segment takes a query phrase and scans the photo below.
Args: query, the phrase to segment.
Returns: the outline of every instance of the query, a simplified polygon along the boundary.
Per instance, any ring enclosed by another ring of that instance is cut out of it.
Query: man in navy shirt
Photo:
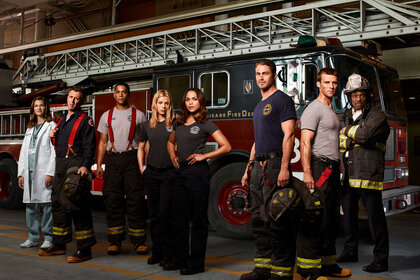
[[[291,178],[290,161],[294,143],[294,130],[297,117],[293,101],[289,96],[275,87],[276,67],[273,61],[264,59],[256,62],[256,81],[261,91],[262,99],[255,108],[253,116],[254,134],[255,140],[251,150],[249,162],[242,179],[242,185],[249,185],[249,192],[250,206],[247,211],[252,215],[252,228],[256,246],[254,258],[255,267],[253,271],[242,275],[240,280],[292,279],[293,274],[293,265],[289,265],[287,248],[292,244],[285,244],[284,233],[273,229],[269,222],[265,222],[261,217],[260,208],[269,196],[273,188],[287,186]],[[247,172],[252,165],[250,179]]]
[[[83,93],[81,88],[77,87],[73,87],[69,92],[67,98],[68,111],[64,115],[56,128],[50,131],[50,137],[55,139],[56,153],[56,171],[53,183],[51,199],[52,203],[53,225],[53,243],[50,247],[45,249],[41,248],[38,252],[40,256],[48,256],[66,254],[66,244],[72,241],[72,226],[71,221],[73,220],[75,227],[75,235],[77,242],[77,249],[75,253],[67,258],[67,262],[72,263],[82,262],[92,258],[91,248],[96,242],[89,203],[90,191],[89,181],[82,179],[89,175],[91,166],[94,162],[95,146],[96,144],[94,126],[93,120],[81,111],[81,106],[83,102]],[[72,209],[60,204],[59,191],[63,180],[67,175],[69,168],[77,168],[77,174],[81,176],[78,187],[78,193],[80,197],[77,202],[78,210]]]

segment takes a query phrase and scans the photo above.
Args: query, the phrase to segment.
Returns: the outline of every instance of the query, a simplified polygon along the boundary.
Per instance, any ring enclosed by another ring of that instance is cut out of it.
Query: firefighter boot
[[[338,264],[335,264],[331,265],[322,265],[321,272],[322,275],[324,276],[343,277],[347,277],[351,276],[351,271],[348,269],[339,267]]]
[[[110,244],[107,250],[108,255],[118,255],[120,253],[121,243],[118,242],[114,242]]]
[[[137,254],[141,255],[145,255],[147,254],[149,250],[147,246],[144,244],[135,244],[134,246],[134,250],[135,250]]]
[[[89,246],[89,248],[76,251],[73,256],[68,256],[67,261],[69,263],[78,263],[86,261],[92,258],[91,248]]]
[[[41,256],[46,256],[61,255],[66,253],[66,245],[56,245],[53,243],[50,247],[46,248],[40,248],[38,252],[38,255]]]
[[[241,275],[240,280],[267,280],[270,278],[271,274],[271,270],[269,269],[254,268],[251,272],[247,273]]]

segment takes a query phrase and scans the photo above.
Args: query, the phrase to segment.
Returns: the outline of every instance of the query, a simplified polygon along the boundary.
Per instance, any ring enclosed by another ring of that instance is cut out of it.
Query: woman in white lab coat
[[[26,219],[29,232],[28,239],[19,246],[25,248],[39,246],[40,238],[40,223],[44,237],[44,241],[40,248],[47,248],[51,246],[52,242],[52,222],[51,199],[51,188],[55,171],[55,151],[49,135],[50,130],[55,128],[55,124],[52,119],[49,107],[44,97],[36,97],[32,102],[30,110],[30,119],[21,148],[18,165],[18,181],[19,187],[23,189],[23,201],[26,205]],[[41,208],[43,214],[41,219],[40,214]]]

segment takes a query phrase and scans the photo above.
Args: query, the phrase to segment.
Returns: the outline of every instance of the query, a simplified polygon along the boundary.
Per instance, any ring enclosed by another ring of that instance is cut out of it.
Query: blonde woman
[[[138,158],[140,171],[143,175],[148,198],[150,226],[150,230],[152,242],[152,255],[148,260],[148,264],[152,265],[159,263],[162,265],[172,256],[170,239],[171,235],[171,227],[169,226],[172,195],[172,186],[171,184],[175,174],[174,168],[167,150],[167,142],[172,131],[172,121],[174,117],[172,102],[170,93],[166,90],[160,89],[154,96],[152,102],[152,115],[150,120],[144,123],[141,133],[138,151]],[[146,148],[146,142],[148,142],[147,147],[147,153],[145,152]],[[143,168],[146,164],[146,169]]]
[[[20,153],[18,165],[18,185],[23,191],[23,201],[26,205],[26,218],[27,226],[29,231],[28,238],[20,247],[25,248],[39,246],[40,236],[40,232],[39,228],[41,223],[42,232],[44,236],[44,241],[40,248],[47,248],[51,246],[52,242],[52,222],[51,199],[51,187],[55,170],[55,151],[49,136],[50,131],[56,126],[52,120],[49,107],[44,97],[36,97],[32,102],[30,109],[30,120],[25,135]],[[40,209],[42,209],[43,215],[40,219]]]

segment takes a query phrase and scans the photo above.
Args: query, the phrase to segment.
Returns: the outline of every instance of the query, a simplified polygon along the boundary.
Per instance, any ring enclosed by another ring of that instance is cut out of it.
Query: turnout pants
[[[83,157],[70,157],[68,158],[56,158],[56,171],[53,183],[52,192],[52,198],[53,232],[53,243],[60,246],[72,241],[72,226],[71,221],[73,221],[75,228],[75,235],[77,243],[77,248],[81,250],[89,248],[96,243],[91,213],[89,203],[90,195],[90,191],[84,192],[86,196],[81,199],[79,212],[67,209],[58,203],[58,190],[63,178],[66,174],[68,169],[74,166],[80,167],[83,162]]]
[[[170,216],[173,198],[173,181],[175,174],[175,170],[173,167],[169,169],[159,169],[148,166],[143,174],[144,178],[144,182],[147,192],[149,212],[150,227],[150,231],[152,242],[152,255],[159,257],[171,257],[173,254],[171,249],[172,245],[171,239],[173,234],[170,222],[172,217]]]
[[[268,184],[267,180],[273,184],[276,185],[281,166],[281,157],[277,157],[267,160],[265,169],[266,177],[263,173],[262,161],[254,161],[250,176],[249,201],[250,206],[247,211],[252,215],[252,229],[256,247],[254,257],[255,268],[262,274],[269,275],[276,279],[292,279],[296,253],[296,243],[297,221],[293,220],[287,223],[281,223],[274,225],[268,221],[264,221],[261,216],[260,209],[271,193],[272,189]]]
[[[173,243],[174,245],[174,255],[173,260],[175,264],[192,268],[204,268],[208,233],[208,219],[207,214],[210,184],[209,175],[209,167],[206,161],[202,162],[197,162],[191,165],[184,163],[180,163],[181,167],[176,171],[173,195],[172,222],[174,233]],[[192,223],[191,229],[189,225],[189,219]],[[191,240],[189,245],[189,236],[191,233]]]
[[[344,191],[342,204],[344,214],[343,218],[344,230],[344,237],[345,243],[343,253],[354,255],[358,254],[359,233],[359,229],[358,225],[359,221],[358,217],[359,207],[359,199],[361,198],[365,208],[368,217],[368,221],[371,235],[375,245],[373,250],[374,258],[373,262],[377,264],[388,264],[389,248],[389,240],[387,224],[382,204],[382,196],[381,191],[366,189],[357,189],[349,186],[347,177],[344,181]]]
[[[335,265],[337,261],[335,243],[339,232],[340,222],[340,214],[339,210],[340,204],[340,177],[339,162],[331,161],[317,160],[313,158],[311,164],[313,178],[316,183],[328,167],[332,171],[328,178],[320,188],[324,195],[326,205],[325,212],[318,216],[318,220],[314,224],[314,232],[320,234],[313,239],[314,242],[320,240],[321,247],[319,248],[316,244],[312,244],[311,247],[315,254],[320,258],[322,258],[322,266]]]
[[[106,166],[104,175],[103,192],[105,201],[108,232],[108,239],[110,243],[121,243],[125,238],[125,215],[127,215],[128,223],[128,233],[131,243],[136,244],[144,244],[146,240],[147,205],[145,199],[137,158],[137,150],[133,150],[128,152],[116,153],[108,152]]]

